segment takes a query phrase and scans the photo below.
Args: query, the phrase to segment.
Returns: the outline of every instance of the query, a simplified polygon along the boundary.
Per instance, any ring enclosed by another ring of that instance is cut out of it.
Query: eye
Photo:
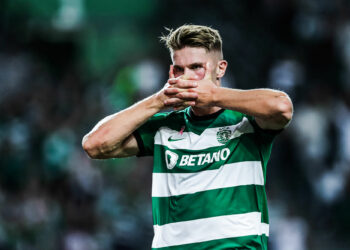
[[[202,65],[200,64],[193,64],[195,65],[191,65],[190,69],[195,70],[201,69],[202,67]]]
[[[184,71],[184,69],[180,67],[174,67],[174,72],[175,76],[177,74],[182,74]]]

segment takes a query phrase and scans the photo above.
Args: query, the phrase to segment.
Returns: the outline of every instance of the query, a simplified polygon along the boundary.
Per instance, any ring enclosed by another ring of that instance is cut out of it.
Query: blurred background
[[[267,184],[270,216],[270,250],[330,250],[350,249],[350,66],[350,2],[346,0],[224,0],[218,1],[150,0],[1,0],[0,5],[0,250],[84,250],[149,249],[153,235],[150,192],[151,188],[152,158],[135,158],[112,160],[90,160],[81,148],[81,139],[101,118],[124,108],[160,89],[166,81],[170,60],[168,52],[159,42],[159,36],[167,31],[163,27],[175,28],[185,23],[209,25],[219,30],[224,40],[224,54],[229,63],[228,71],[223,81],[224,86],[244,89],[266,87],[285,90],[293,99],[295,112],[292,124],[276,139],[268,170]]]

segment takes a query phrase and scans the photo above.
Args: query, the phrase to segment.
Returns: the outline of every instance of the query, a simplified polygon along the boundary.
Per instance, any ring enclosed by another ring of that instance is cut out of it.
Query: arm
[[[144,123],[152,116],[171,104],[166,104],[166,100],[172,100],[175,104],[173,105],[194,105],[190,98],[185,101],[177,98],[172,95],[165,95],[165,89],[169,88],[169,84],[166,84],[164,88],[157,93],[141,101],[126,109],[112,115],[108,116],[103,119],[83,138],[82,143],[83,148],[91,158],[99,159],[129,157],[130,156],[137,155],[139,151],[136,139],[135,138],[132,133]],[[194,83],[187,83],[182,86],[185,88],[192,88]],[[172,68],[170,69],[170,78],[173,77]]]
[[[212,105],[227,109],[229,109],[244,113],[248,115],[254,116],[257,123],[262,129],[269,129],[276,130],[284,128],[290,121],[292,119],[293,109],[292,103],[289,97],[283,92],[270,89],[264,89],[242,90],[217,87],[212,89],[212,99],[211,101]]]
[[[209,82],[206,80],[197,81],[198,87],[190,91],[197,94],[197,98],[195,102],[194,108],[204,109],[210,107],[218,107],[233,110],[252,116],[254,116],[257,123],[262,129],[278,130],[283,128],[288,125],[292,118],[293,112],[293,105],[288,95],[280,91],[269,89],[262,89],[244,90],[225,88],[216,86],[213,82]],[[177,98],[186,98],[189,94],[185,92],[178,92],[175,88],[166,90],[169,93],[176,93]],[[176,84],[179,84],[179,79]]]
[[[187,80],[179,78],[175,79],[170,79],[169,82],[172,86],[172,88],[167,89],[165,93],[173,94],[178,98],[186,100],[190,94],[196,93],[197,97],[195,104],[194,109],[204,109],[212,107],[218,107],[237,111],[249,115],[254,116],[257,123],[262,129],[269,129],[276,130],[281,129],[288,125],[292,117],[293,111],[293,105],[288,95],[283,92],[270,89],[264,89],[242,90],[219,87],[219,81],[214,82],[210,73],[209,62],[206,66],[206,72],[204,78],[201,80]],[[180,86],[188,82],[196,82],[198,87],[184,91]],[[172,100],[168,100],[168,102],[172,102]]]
[[[135,130],[145,122],[153,115],[161,110],[161,105],[155,96],[152,96],[124,110],[112,115],[106,117],[99,122],[97,124],[88,134],[84,136],[82,143],[83,148],[91,158],[100,159],[118,157],[125,157],[135,155],[139,152],[136,140],[132,134]]]

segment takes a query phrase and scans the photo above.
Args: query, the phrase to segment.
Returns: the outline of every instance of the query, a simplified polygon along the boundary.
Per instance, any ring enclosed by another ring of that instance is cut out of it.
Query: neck
[[[193,107],[191,108],[193,112],[196,116],[200,116],[209,115],[214,113],[220,110],[222,108],[218,107],[202,108],[197,107]]]

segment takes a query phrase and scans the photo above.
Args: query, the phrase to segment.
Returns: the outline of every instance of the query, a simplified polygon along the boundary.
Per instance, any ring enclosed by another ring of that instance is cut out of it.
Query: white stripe
[[[176,195],[189,194],[197,192],[215,189],[231,187],[243,185],[264,185],[264,180],[261,162],[257,161],[248,161],[244,162],[240,162],[223,165],[218,169],[202,171],[203,172],[187,173],[153,173],[152,197],[167,197]]]
[[[200,150],[223,145],[217,139],[217,133],[219,130],[224,128],[230,130],[231,132],[230,140],[238,137],[246,133],[253,133],[254,130],[248,119],[244,117],[241,122],[235,125],[227,126],[223,127],[209,128],[205,129],[201,135],[198,135],[192,132],[184,132],[180,135],[179,131],[173,130],[167,127],[160,127],[155,136],[155,144],[162,145],[166,146],[171,149],[179,149]],[[176,139],[180,139],[176,141],[169,141],[169,138]]]
[[[158,225],[154,225],[155,234],[152,245],[152,248],[166,247],[185,244],[196,243],[213,240],[254,235],[260,235],[264,234],[268,236],[269,232],[269,225],[261,222],[261,212],[252,212],[250,213],[240,214],[220,216],[202,219],[172,223],[160,226]]]

